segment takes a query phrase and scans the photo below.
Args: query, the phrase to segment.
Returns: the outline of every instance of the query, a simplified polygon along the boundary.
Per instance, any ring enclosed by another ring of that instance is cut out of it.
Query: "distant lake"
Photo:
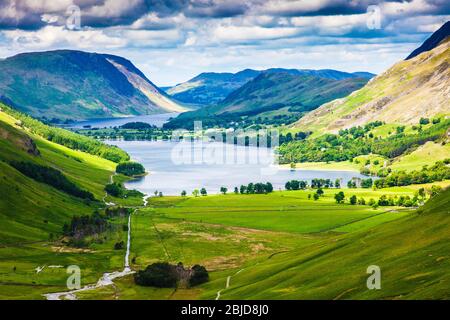
[[[127,182],[126,187],[136,189],[144,193],[153,194],[156,190],[161,192],[165,195],[178,195],[185,189],[189,195],[195,189],[206,188],[209,193],[219,193],[220,187],[225,186],[231,192],[242,184],[246,185],[251,182],[272,182],[274,190],[283,189],[286,182],[293,179],[309,181],[314,178],[332,179],[333,183],[337,179],[341,179],[344,186],[353,177],[365,178],[359,172],[343,171],[329,171],[299,170],[293,171],[279,168],[273,163],[275,156],[272,149],[249,146],[239,146],[217,142],[203,142],[203,144],[192,142],[150,141],[108,141],[107,143],[116,145],[129,153],[133,160],[140,162],[144,165],[149,175],[134,181]]]
[[[162,114],[139,116],[134,117],[116,118],[111,118],[93,119],[71,123],[63,126],[66,128],[75,129],[81,129],[85,127],[89,126],[89,128],[102,128],[117,127],[125,124],[131,122],[142,122],[146,123],[160,127],[171,118],[175,118],[179,113],[166,113]]]

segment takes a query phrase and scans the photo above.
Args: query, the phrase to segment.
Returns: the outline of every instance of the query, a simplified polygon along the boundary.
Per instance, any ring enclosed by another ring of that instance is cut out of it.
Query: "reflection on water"
[[[335,179],[342,179],[344,184],[353,177],[365,177],[356,172],[343,171],[281,170],[274,164],[274,155],[272,149],[252,147],[238,146],[216,142],[204,142],[200,145],[190,142],[151,141],[110,141],[109,144],[115,144],[129,153],[133,160],[140,162],[144,165],[149,175],[127,182],[126,186],[148,194],[153,194],[156,190],[161,192],[165,195],[179,195],[183,189],[189,194],[195,189],[206,188],[209,193],[218,193],[221,186],[225,186],[231,192],[242,184],[247,184],[251,182],[271,182],[275,190],[283,189],[286,182],[293,179],[309,181],[314,178],[331,179],[334,183]],[[179,150],[183,150],[181,156]]]

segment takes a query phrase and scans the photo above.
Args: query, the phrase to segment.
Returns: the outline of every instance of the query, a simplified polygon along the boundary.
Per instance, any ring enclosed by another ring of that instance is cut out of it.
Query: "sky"
[[[149,79],[159,86],[168,86],[183,82],[203,72],[235,72],[248,68],[260,70],[275,67],[305,69],[333,69],[352,72],[359,71],[382,72],[396,62],[404,58],[444,23],[450,19],[450,0],[393,0],[389,1],[367,0],[124,0],[0,0],[0,59],[24,52],[69,49],[120,55],[130,60],[147,75]]]

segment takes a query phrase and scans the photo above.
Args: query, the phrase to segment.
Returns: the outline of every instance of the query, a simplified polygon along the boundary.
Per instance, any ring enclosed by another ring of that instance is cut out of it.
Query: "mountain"
[[[429,51],[433,49],[439,45],[443,40],[449,36],[450,36],[450,21],[448,21],[435,32],[418,48],[411,53],[405,60],[408,60],[413,58],[424,52]]]
[[[344,98],[336,100],[326,104],[311,112],[297,122],[293,126],[299,129],[306,129],[321,132],[336,132],[340,129],[347,128],[379,120],[387,123],[410,124],[417,124],[422,117],[427,118],[439,115],[445,115],[450,114],[450,37],[447,37],[440,45],[430,51],[426,51],[411,59],[397,63],[382,74],[371,80],[366,86]]]
[[[367,82],[367,78],[359,78],[354,75],[332,70],[294,70],[270,69],[260,74],[256,78],[230,94],[221,104],[220,110],[215,113],[219,114],[226,113],[252,114],[267,110],[279,109],[281,107],[289,107],[294,108],[298,111],[307,111],[316,108],[326,101],[338,97],[342,97],[361,87]]]
[[[315,109],[324,103],[347,95],[353,91],[358,89],[366,84],[371,74],[363,74],[367,77],[360,77],[361,73],[354,74],[331,70],[304,70],[275,68],[263,71],[255,78],[229,94],[224,100],[213,106],[209,106],[199,110],[185,113],[170,121],[166,126],[172,128],[187,127],[192,125],[193,120],[202,120],[205,124],[218,125],[226,125],[231,122],[239,121],[239,117],[251,117],[263,119],[258,121],[270,122],[274,117],[280,124],[295,121],[304,112]]]
[[[172,97],[183,103],[200,106],[215,105],[220,103],[230,94],[261,74],[268,72],[273,73],[282,72],[294,75],[309,75],[327,78],[337,80],[360,77],[369,79],[373,77],[373,74],[365,72],[348,73],[339,71],[326,69],[322,70],[309,70],[305,69],[301,70],[295,69],[274,68],[260,71],[248,69],[235,73],[203,73],[188,81],[164,90]]]
[[[2,101],[13,104],[15,108],[39,118],[76,119],[101,118],[185,111],[185,108],[174,102],[127,59],[117,56],[68,50],[52,51],[20,54],[0,61],[0,96]]]
[[[165,91],[172,97],[178,101],[187,104],[202,106],[215,104],[221,101],[229,94],[257,76],[261,72],[255,70],[247,69],[236,73],[202,73],[188,81],[177,85],[173,87],[166,88]]]

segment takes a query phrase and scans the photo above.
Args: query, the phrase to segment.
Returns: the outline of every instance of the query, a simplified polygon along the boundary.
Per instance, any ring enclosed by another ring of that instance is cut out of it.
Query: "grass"
[[[403,156],[392,164],[390,167],[394,170],[403,170],[407,171],[420,170],[423,166],[428,165],[433,165],[437,161],[446,159],[450,157],[450,144],[441,145],[441,143],[427,142],[427,143],[419,147],[411,153]]]
[[[66,266],[77,265],[81,267],[83,284],[96,282],[103,272],[116,270],[123,267],[123,250],[113,250],[114,243],[125,238],[124,232],[120,230],[106,233],[99,243],[95,243],[85,250],[78,250],[66,247],[59,241],[50,239],[52,235],[56,240],[61,234],[63,224],[70,221],[71,216],[90,214],[104,206],[100,201],[104,194],[104,187],[115,168],[115,164],[104,159],[64,147],[35,136],[15,125],[15,119],[0,111],[0,192],[1,196],[0,205],[0,299],[42,299],[41,293],[65,290],[67,277]],[[78,198],[73,197],[46,184],[40,183],[20,173],[8,164],[11,160],[35,162],[42,165],[55,167],[70,179],[83,188],[92,192],[99,202],[86,202]],[[35,142],[40,155],[32,155],[27,151],[32,149],[31,141]],[[42,272],[37,273],[35,268],[45,266]],[[52,269],[48,266],[63,266]],[[116,219],[115,223],[125,223]]]
[[[387,212],[390,208],[374,210],[370,207],[343,205],[336,204],[332,198],[335,190],[325,190],[325,197],[318,201],[308,200],[307,195],[312,191],[296,191],[276,192],[266,195],[218,195],[203,197],[152,197],[148,208],[140,210],[132,219],[132,231],[133,237],[131,249],[132,269],[143,269],[149,264],[159,261],[174,263],[182,262],[186,266],[197,264],[205,265],[210,272],[210,283],[190,289],[177,290],[148,288],[135,286],[131,277],[118,280],[115,287],[104,288],[83,293],[79,298],[88,299],[196,299],[200,298],[213,299],[219,289],[223,289],[227,277],[242,269],[251,269],[256,265],[261,265],[279,256],[303,254],[316,247],[321,248],[335,243],[345,235],[368,232],[378,226],[387,225],[393,221],[410,217],[412,211]],[[360,197],[376,198],[383,194],[414,194],[414,188],[393,190],[341,189],[347,194],[356,194]],[[248,298],[245,294],[236,298]]]
[[[447,271],[450,266],[450,242],[444,240],[448,237],[450,218],[448,208],[450,189],[446,192],[432,201],[423,209],[421,214],[412,214],[388,223],[381,224],[368,230],[362,230],[338,237],[332,242],[313,245],[306,250],[297,250],[275,256],[257,265],[249,267],[233,277],[230,288],[221,292],[224,299],[384,299],[449,299],[450,276]],[[367,267],[374,264],[380,266],[382,273],[382,290],[368,290],[366,286]],[[203,298],[214,298],[218,284],[210,283],[204,286],[207,291],[203,293]]]

